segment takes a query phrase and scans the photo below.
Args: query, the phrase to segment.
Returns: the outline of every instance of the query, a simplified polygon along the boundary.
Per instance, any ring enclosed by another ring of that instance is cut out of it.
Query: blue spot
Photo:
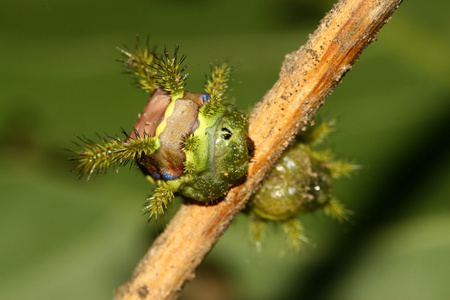
[[[210,95],[208,94],[202,94],[201,96],[200,94],[200,98],[204,103],[209,100],[210,100]]]
[[[152,177],[156,179],[156,180],[160,180],[161,178],[160,174],[158,172],[154,172],[153,174],[152,172]]]
[[[173,180],[178,178],[179,176],[174,175],[166,172],[163,172],[162,175],[163,179],[167,181],[168,180]]]

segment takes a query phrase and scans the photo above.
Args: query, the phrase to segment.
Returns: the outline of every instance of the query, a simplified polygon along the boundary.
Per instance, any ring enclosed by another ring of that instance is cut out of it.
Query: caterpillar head
[[[219,114],[216,123],[212,126],[204,129],[199,125],[198,132],[194,132],[194,136],[199,136],[197,153],[187,153],[187,163],[193,171],[190,181],[185,183],[181,189],[181,193],[190,198],[200,201],[205,202],[222,197],[232,186],[237,184],[240,180],[245,179],[247,172],[249,160],[253,152],[253,143],[247,134],[248,127],[248,123],[246,115],[238,111],[232,104],[226,104],[221,114]]]

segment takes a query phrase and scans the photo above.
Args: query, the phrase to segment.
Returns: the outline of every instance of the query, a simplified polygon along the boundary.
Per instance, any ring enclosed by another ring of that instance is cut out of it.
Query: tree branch
[[[317,110],[345,74],[352,66],[367,45],[376,39],[376,34],[403,0],[342,0],[337,3],[321,22],[317,29],[306,44],[296,51],[286,56],[278,80],[254,109],[250,118],[249,134],[255,143],[255,156],[250,165],[246,182],[230,191],[224,200],[216,205],[205,206],[195,205],[183,205],[162,234],[158,237],[136,268],[131,279],[116,291],[114,299],[175,299],[186,281],[194,278],[194,271],[221,236],[238,212],[244,207],[247,200],[255,190],[265,174],[294,136],[309,123]]]

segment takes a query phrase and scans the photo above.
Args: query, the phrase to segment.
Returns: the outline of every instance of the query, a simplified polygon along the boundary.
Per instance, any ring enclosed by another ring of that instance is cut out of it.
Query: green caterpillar
[[[205,84],[204,93],[195,93],[184,90],[187,75],[183,74],[186,68],[181,66],[186,56],[177,57],[178,46],[171,57],[166,48],[161,56],[150,50],[147,44],[143,49],[138,45],[134,51],[119,49],[126,58],[123,62],[128,71],[137,77],[139,86],[150,94],[150,99],[130,133],[123,132],[126,138],[102,137],[100,143],[81,137],[80,150],[72,151],[78,155],[74,159],[78,164],[76,168],[80,175],[91,176],[93,172],[101,173],[112,167],[118,167],[131,163],[137,164],[148,180],[157,186],[152,195],[147,199],[144,210],[151,218],[163,214],[176,192],[200,202],[209,202],[224,196],[230,188],[245,179],[254,148],[253,141],[247,136],[248,126],[247,116],[225,101],[225,94],[231,70],[227,64],[214,64]],[[298,136],[297,140],[282,156],[269,173],[266,179],[247,205],[246,213],[251,216],[251,238],[260,246],[264,233],[264,224],[269,221],[282,222],[291,244],[297,249],[306,239],[298,215],[318,210],[340,220],[347,219],[348,212],[333,196],[332,191],[335,179],[350,174],[358,166],[334,159],[329,151],[317,151],[314,147],[323,141],[331,130],[332,121],[313,128]]]
[[[121,166],[133,161],[143,172],[149,181],[158,186],[147,200],[144,210],[149,214],[149,218],[163,214],[169,203],[174,197],[174,193],[179,193],[189,198],[202,202],[209,202],[225,195],[232,186],[238,184],[247,174],[248,164],[254,148],[252,140],[247,136],[248,120],[246,115],[236,109],[234,105],[224,102],[230,73],[230,69],[227,64],[217,64],[212,67],[211,74],[206,80],[204,93],[195,93],[184,90],[187,75],[183,74],[186,68],[181,66],[186,57],[177,58],[178,46],[171,57],[166,48],[161,56],[149,50],[148,44],[142,49],[139,44],[134,52],[120,49],[127,59],[124,63],[131,73],[137,76],[139,85],[152,96],[141,114],[132,131],[122,139],[110,137],[101,138],[101,144],[82,137],[81,150],[74,151],[78,156],[72,159],[78,162],[76,169],[82,175],[90,175],[94,172],[100,173],[113,166]]]
[[[307,239],[304,234],[302,225],[297,216],[319,210],[330,216],[339,220],[347,219],[349,212],[333,195],[334,180],[348,175],[359,166],[339,160],[335,160],[329,150],[319,151],[314,148],[328,136],[332,129],[333,121],[311,128],[297,137],[296,142],[287,149],[273,167],[258,190],[252,197],[247,205],[246,212],[250,217],[250,230],[251,238],[256,244],[258,249],[260,249],[264,234],[265,223],[269,221],[281,222],[290,244],[297,250]]]

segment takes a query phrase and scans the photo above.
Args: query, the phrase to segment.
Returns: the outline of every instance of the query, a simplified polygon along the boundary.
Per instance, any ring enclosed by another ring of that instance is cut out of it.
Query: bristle
[[[86,175],[90,176],[93,172],[102,173],[114,165],[118,167],[128,164],[130,161],[134,161],[143,155],[150,155],[160,147],[158,141],[147,136],[132,139],[126,134],[126,139],[122,141],[121,139],[108,136],[106,137],[99,137],[101,143],[97,143],[85,137],[78,137],[82,144],[74,143],[81,149],[81,151],[71,151],[79,156],[71,159],[79,162],[78,166],[74,169],[78,171],[80,176]]]
[[[148,198],[145,204],[143,209],[144,213],[149,214],[149,221],[154,215],[156,219],[160,215],[162,215],[167,208],[168,205],[174,197],[174,195],[172,191],[166,188],[158,186],[155,190],[152,196]]]
[[[361,169],[361,166],[353,163],[342,160],[335,160],[330,162],[330,168],[331,174],[334,179],[339,179],[343,177],[349,177],[356,171]]]
[[[125,67],[129,69],[129,72],[137,77],[137,82],[141,87],[143,89],[151,94],[155,90],[157,86],[156,77],[152,66],[154,63],[154,52],[149,50],[148,38],[144,48],[141,47],[139,39],[139,36],[137,36],[137,44],[133,53],[129,48],[124,49],[117,47],[117,48],[126,58],[127,56],[127,61],[122,61]]]
[[[213,100],[215,99],[222,100],[224,99],[224,95],[228,87],[228,82],[230,77],[231,69],[226,63],[220,65],[216,63],[216,64],[211,66],[211,75],[207,77],[205,85],[205,92],[210,95]]]
[[[183,147],[183,151],[187,152],[191,151],[192,152],[198,149],[199,143],[199,139],[196,135],[192,134],[184,138]]]
[[[210,117],[215,115],[220,112],[222,112],[225,108],[224,104],[219,99],[215,98],[217,99],[212,99],[208,101],[201,107],[200,108],[199,113],[203,115],[203,116]]]
[[[250,239],[255,245],[258,252],[262,252],[262,241],[264,240],[265,234],[265,226],[266,222],[253,214],[250,215],[249,225],[249,229]]]
[[[304,234],[304,231],[302,223],[296,218],[292,218],[282,223],[283,224],[283,228],[287,236],[288,243],[297,251],[299,251],[304,243],[308,243],[309,242],[307,238]]]
[[[336,124],[335,120],[330,120],[332,121],[320,123],[317,125],[309,127],[307,131],[301,134],[297,137],[297,140],[303,143],[308,144],[313,146],[321,144],[334,130],[335,122]]]
[[[193,175],[195,173],[196,169],[194,164],[190,162],[186,161],[188,162],[185,162],[184,170],[186,174],[191,175]]]
[[[324,214],[333,218],[339,221],[339,222],[348,221],[349,217],[352,213],[353,212],[347,209],[346,209],[344,205],[339,201],[335,198],[332,198],[325,206],[323,210]]]
[[[186,66],[182,67],[181,66],[187,56],[183,55],[178,60],[179,45],[176,45],[174,52],[173,57],[170,57],[169,53],[166,47],[164,49],[164,53],[162,57],[158,56],[156,53],[152,52],[152,54],[155,59],[154,63],[152,67],[155,73],[156,81],[157,85],[160,86],[171,93],[172,99],[179,98],[183,96],[183,91],[187,74],[182,75],[186,69]]]

